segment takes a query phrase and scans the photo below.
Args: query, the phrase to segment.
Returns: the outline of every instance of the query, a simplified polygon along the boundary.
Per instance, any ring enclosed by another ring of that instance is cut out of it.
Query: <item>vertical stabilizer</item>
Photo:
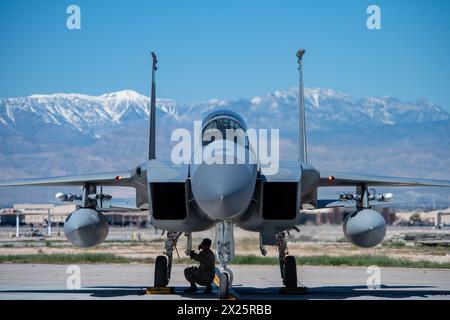
[[[302,65],[302,58],[305,53],[305,49],[298,50],[296,55],[298,59],[299,83],[299,150],[298,161],[307,163],[307,153],[306,132],[305,116],[304,95],[303,72]]]
[[[153,51],[151,54],[152,58],[152,71],[151,94],[150,110],[149,117],[149,123],[148,156],[148,160],[156,159],[156,118],[155,120],[156,112],[156,87],[155,78],[157,67],[157,60],[156,55]]]

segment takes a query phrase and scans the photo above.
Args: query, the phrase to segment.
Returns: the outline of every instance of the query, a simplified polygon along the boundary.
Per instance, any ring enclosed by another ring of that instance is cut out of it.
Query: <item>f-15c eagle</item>
[[[192,233],[215,228],[216,238],[215,242],[217,258],[221,266],[219,276],[219,298],[226,298],[232,285],[233,275],[227,265],[234,257],[233,226],[259,233],[261,253],[265,255],[265,246],[278,246],[279,261],[283,285],[288,288],[297,288],[297,277],[295,257],[288,254],[285,234],[299,224],[301,210],[307,207],[318,208],[317,190],[321,187],[354,186],[356,192],[341,195],[340,199],[326,206],[351,206],[355,208],[354,212],[346,216],[343,227],[345,236],[352,243],[361,247],[371,247],[380,243],[386,234],[386,221],[373,207],[391,200],[392,194],[377,195],[368,190],[372,186],[429,186],[450,187],[450,181],[376,176],[362,174],[321,171],[314,168],[307,160],[302,61],[305,50],[297,51],[299,77],[299,154],[298,161],[280,163],[277,174],[266,175],[258,162],[211,163],[204,158],[202,163],[180,164],[156,159],[155,138],[156,89],[155,76],[157,65],[156,55],[152,52],[152,74],[148,155],[147,161],[128,171],[89,174],[42,178],[0,181],[0,187],[21,186],[78,186],[82,188],[82,195],[75,195],[59,193],[55,196],[62,201],[79,201],[79,208],[68,216],[64,225],[64,232],[70,242],[79,247],[90,247],[101,243],[107,236],[109,229],[108,223],[101,212],[106,210],[101,203],[112,198],[101,192],[101,186],[132,187],[136,189],[135,210],[148,210],[151,224],[156,228],[167,231],[167,237],[164,254],[156,257],[154,287],[164,287],[168,285],[171,273],[173,250],[180,236],[184,233],[187,237],[187,255],[192,249]],[[208,148],[213,144],[219,148],[221,157],[236,159],[234,149],[240,149],[247,158],[255,157],[251,145],[246,142],[242,144],[226,138],[210,140],[204,139],[210,130],[224,132],[229,129],[247,129],[245,120],[234,112],[227,110],[218,110],[211,113],[204,119],[202,129],[203,141],[201,148]]]

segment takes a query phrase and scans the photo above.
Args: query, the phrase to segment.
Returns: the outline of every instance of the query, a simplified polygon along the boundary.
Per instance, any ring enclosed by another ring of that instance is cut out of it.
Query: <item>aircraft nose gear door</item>
[[[216,254],[219,261],[221,265],[221,270],[219,278],[220,281],[219,286],[219,299],[227,299],[229,294],[229,289],[231,288],[233,280],[233,274],[231,270],[227,268],[227,264],[234,258],[234,242],[233,225],[230,221],[222,220],[217,223],[215,228],[216,242]]]

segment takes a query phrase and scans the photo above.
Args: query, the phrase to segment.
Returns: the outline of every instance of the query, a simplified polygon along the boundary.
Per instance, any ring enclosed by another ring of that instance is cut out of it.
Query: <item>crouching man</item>
[[[212,250],[210,249],[212,242],[209,238],[204,238],[198,248],[200,253],[196,253],[193,249],[190,254],[190,258],[199,262],[200,263],[199,267],[190,267],[185,269],[184,272],[186,280],[190,283],[190,287],[184,290],[184,292],[191,293],[198,291],[197,284],[201,286],[206,286],[205,293],[209,293],[212,291],[212,287],[211,283],[213,282],[215,274],[215,256]]]

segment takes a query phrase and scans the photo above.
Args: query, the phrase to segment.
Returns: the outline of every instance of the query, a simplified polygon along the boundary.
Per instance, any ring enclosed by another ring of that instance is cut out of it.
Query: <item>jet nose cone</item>
[[[234,217],[244,212],[250,203],[254,190],[256,179],[256,165],[250,164],[201,164],[196,169],[192,177],[192,189],[195,200],[204,213],[214,219],[225,219]]]

